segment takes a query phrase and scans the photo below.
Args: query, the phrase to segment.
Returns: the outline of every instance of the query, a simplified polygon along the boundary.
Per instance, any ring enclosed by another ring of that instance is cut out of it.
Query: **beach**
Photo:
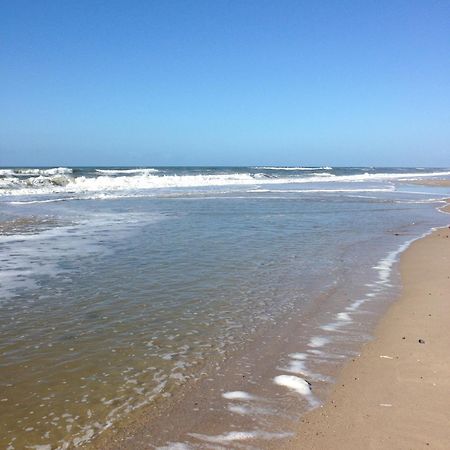
[[[450,187],[450,180],[446,179],[435,179],[431,180],[414,180],[408,181],[408,183],[413,184],[427,186],[448,187]]]
[[[334,168],[327,167],[155,168],[8,168],[1,171],[0,243],[3,265],[0,274],[1,410],[3,431],[0,444],[9,449],[24,448],[167,449],[242,448],[289,448],[302,438],[301,420],[320,411],[339,382],[340,370],[359,355],[363,344],[371,341],[376,324],[402,290],[397,261],[406,248],[435,227],[448,226],[448,216],[438,211],[448,196],[448,189],[432,181],[450,175],[449,169],[373,168]],[[422,186],[410,182],[422,180]]]
[[[428,448],[449,449],[450,437],[448,403],[450,360],[448,356],[450,337],[448,332],[450,312],[450,227],[438,229],[428,236],[414,243],[401,257],[400,268],[403,286],[401,297],[391,306],[377,327],[374,340],[364,346],[360,356],[352,359],[343,369],[335,388],[325,405],[302,417],[297,436],[285,448],[298,449],[333,449],[337,448],[354,449],[413,449]]]
[[[190,0],[113,2],[45,1],[1,2],[1,47],[9,62],[1,69],[0,184],[0,450],[363,450],[450,449],[450,326],[450,168],[448,2],[410,2],[194,1]]]
[[[194,1],[190,0],[113,2],[45,1],[1,2],[1,47],[8,61],[1,69],[0,184],[0,450],[365,450],[450,449],[450,300],[450,168],[448,2],[410,2]]]

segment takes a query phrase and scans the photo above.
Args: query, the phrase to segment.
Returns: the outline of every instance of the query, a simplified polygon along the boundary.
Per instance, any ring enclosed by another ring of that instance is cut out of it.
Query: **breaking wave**
[[[60,167],[52,168],[0,169],[0,195],[14,196],[27,195],[47,195],[56,193],[73,194],[98,192],[143,191],[158,189],[174,189],[234,186],[272,185],[315,183],[344,183],[385,181],[450,175],[450,171],[387,173],[388,172],[372,173],[344,174],[325,172],[313,172],[320,169],[329,170],[329,168],[303,168],[315,171],[297,174],[281,174],[267,173],[250,169],[239,171],[239,169],[232,173],[230,169],[217,170],[215,174],[211,169],[193,173],[186,170],[165,169],[161,170],[151,168],[75,169]]]
[[[73,169],[69,168],[61,167],[55,168],[22,168],[4,169],[0,169],[0,176],[49,176],[59,174],[69,174],[73,173]]]
[[[95,171],[98,173],[109,175],[115,175],[122,174],[126,175],[141,174],[145,175],[146,174],[155,173],[160,171],[158,169],[150,168],[146,168],[138,169],[140,168],[136,169],[96,169]]]
[[[257,166],[254,168],[264,170],[274,170],[295,171],[305,171],[324,170],[332,170],[332,167],[327,166],[321,167],[287,167],[267,166]]]

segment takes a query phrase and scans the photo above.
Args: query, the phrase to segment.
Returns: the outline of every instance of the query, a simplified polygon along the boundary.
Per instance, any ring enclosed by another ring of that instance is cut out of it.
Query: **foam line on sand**
[[[323,450],[340,448],[354,450],[363,448],[378,449],[419,449],[423,448],[448,449],[450,441],[449,413],[450,367],[450,248],[450,228],[441,228],[426,237],[415,242],[401,255],[400,270],[403,284],[402,295],[389,309],[378,325],[374,340],[363,347],[361,355],[348,363],[342,371],[339,380],[327,402],[301,419],[297,435],[286,445],[286,449],[319,449]]]

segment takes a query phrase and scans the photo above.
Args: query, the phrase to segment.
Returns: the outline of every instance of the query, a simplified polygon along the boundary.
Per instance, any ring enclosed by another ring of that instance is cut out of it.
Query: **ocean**
[[[358,352],[362,342],[369,341],[374,324],[402,287],[397,270],[398,255],[413,241],[436,227],[447,225],[449,217],[437,210],[449,193],[444,188],[417,185],[410,181],[433,177],[450,178],[450,168],[389,168],[261,167],[158,167],[0,168],[0,448],[48,450],[78,447],[187,449],[206,448],[264,448],[291,436],[300,416],[324,400],[341,365]]]

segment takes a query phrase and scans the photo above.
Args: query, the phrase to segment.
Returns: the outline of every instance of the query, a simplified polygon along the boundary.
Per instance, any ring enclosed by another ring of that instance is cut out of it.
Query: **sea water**
[[[434,227],[447,224],[449,217],[437,211],[447,193],[443,188],[407,184],[409,180],[450,176],[450,169],[291,167],[185,168],[5,168],[0,170],[0,440],[1,448],[67,448],[88,445],[127,421],[140,423],[148,432],[139,436],[140,444],[204,449],[210,445],[232,446],[268,442],[289,436],[298,415],[319,404],[339,365],[355,352],[379,314],[397,292],[400,284],[395,268],[399,253],[411,242]],[[203,408],[196,404],[196,392],[202,392]]]

